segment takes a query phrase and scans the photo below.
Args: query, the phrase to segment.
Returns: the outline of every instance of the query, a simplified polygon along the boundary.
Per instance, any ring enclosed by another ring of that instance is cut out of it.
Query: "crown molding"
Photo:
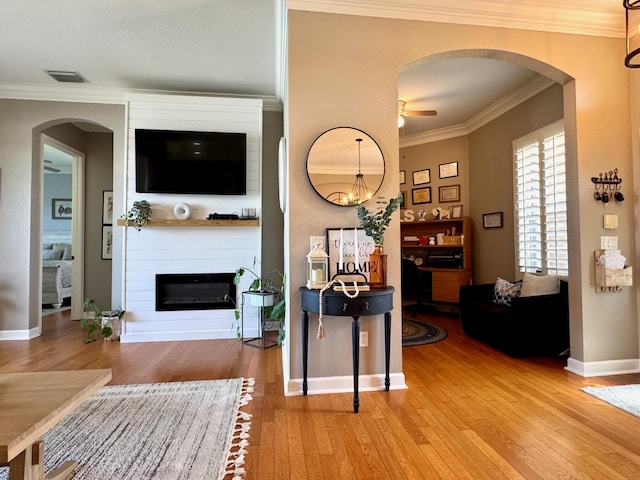
[[[539,75],[503,97],[476,115],[465,123],[410,136],[400,137],[400,147],[402,148],[454,138],[467,135],[480,128],[541,92],[553,85],[555,82],[546,77]]]
[[[282,102],[275,96],[263,96],[220,94],[210,94],[198,92],[157,91],[149,90],[115,89],[70,85],[48,86],[0,85],[0,99],[50,101],[81,103],[114,104],[126,104],[133,97],[139,97],[155,95],[180,95],[198,97],[213,97],[259,99],[263,101],[263,111],[283,112]]]
[[[287,0],[287,9],[409,20],[413,20],[529,30],[620,38],[624,38],[625,32],[624,10],[620,4],[617,8],[600,8],[588,6],[565,5],[565,2],[524,0],[516,2],[509,0],[458,0],[446,5],[440,0]]]

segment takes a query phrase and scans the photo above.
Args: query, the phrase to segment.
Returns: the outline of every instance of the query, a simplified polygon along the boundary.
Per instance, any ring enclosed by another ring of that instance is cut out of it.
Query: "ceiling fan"
[[[405,110],[406,102],[402,100],[398,100],[398,128],[403,128],[405,121],[404,117],[413,116],[437,116],[437,110]]]
[[[48,171],[55,173],[58,173],[62,170],[46,165],[47,164],[53,164],[54,162],[50,160],[46,160],[45,158],[44,162],[45,164],[43,168]]]

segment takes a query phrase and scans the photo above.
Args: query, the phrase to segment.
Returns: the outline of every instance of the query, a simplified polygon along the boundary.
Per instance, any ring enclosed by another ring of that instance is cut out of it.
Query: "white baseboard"
[[[235,332],[221,331],[171,331],[163,332],[159,331],[149,332],[137,332],[122,334],[120,338],[121,343],[152,342],[173,341],[206,340],[236,339]],[[247,338],[253,338],[251,332],[245,332]],[[256,330],[255,335],[258,335]]]
[[[348,393],[353,392],[353,376],[318,377],[308,378],[308,394],[313,395],[319,394],[342,393]],[[379,391],[385,389],[384,382],[385,378],[384,374],[359,375],[359,392],[370,391]],[[289,380],[286,385],[285,395],[290,396],[303,395],[301,378]],[[403,373],[394,373],[390,375],[390,390],[408,389],[405,383],[405,378]]]
[[[0,341],[29,340],[40,336],[40,332],[38,327],[27,330],[8,330],[0,331]]]
[[[589,362],[583,362],[569,357],[566,368],[565,369],[571,372],[579,375],[583,377],[590,377],[640,373],[640,359],[632,359],[616,360]]]

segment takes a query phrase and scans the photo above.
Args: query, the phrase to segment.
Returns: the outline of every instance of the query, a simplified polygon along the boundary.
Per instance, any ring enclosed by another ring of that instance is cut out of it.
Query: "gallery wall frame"
[[[416,185],[427,184],[431,182],[430,175],[430,169],[424,169],[422,170],[414,171],[413,174],[413,184]]]
[[[451,206],[450,210],[451,212],[451,218],[455,219],[457,218],[461,218],[463,214],[463,205],[454,205],[456,206]]]
[[[52,201],[52,219],[72,219],[72,199],[67,199],[53,198]]]
[[[102,251],[101,258],[104,260],[111,260],[113,253],[113,225],[102,225]]]
[[[490,228],[503,228],[503,212],[491,212],[489,213],[484,213],[482,216],[482,220],[483,228],[487,229]]]
[[[406,191],[402,191],[400,192],[401,196],[401,199],[400,208],[406,208],[407,202],[407,193]]]
[[[406,182],[406,171],[404,170],[400,170],[399,173],[399,184],[405,184]]]
[[[106,190],[103,191],[102,218],[102,225],[113,225],[113,191]]]
[[[431,192],[431,187],[421,187],[423,188],[412,189],[412,204],[421,204],[432,203]]]
[[[458,202],[460,201],[460,184],[454,185],[439,186],[439,200],[441,203]]]
[[[439,165],[439,178],[441,179],[455,177],[459,176],[458,166],[458,162],[456,161],[454,162],[445,163]]]

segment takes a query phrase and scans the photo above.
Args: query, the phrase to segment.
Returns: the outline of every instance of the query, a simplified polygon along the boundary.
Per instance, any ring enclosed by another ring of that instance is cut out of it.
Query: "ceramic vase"
[[[373,252],[369,256],[370,267],[369,282],[370,287],[375,288],[383,288],[387,286],[387,256],[384,252],[382,245],[376,245]]]

